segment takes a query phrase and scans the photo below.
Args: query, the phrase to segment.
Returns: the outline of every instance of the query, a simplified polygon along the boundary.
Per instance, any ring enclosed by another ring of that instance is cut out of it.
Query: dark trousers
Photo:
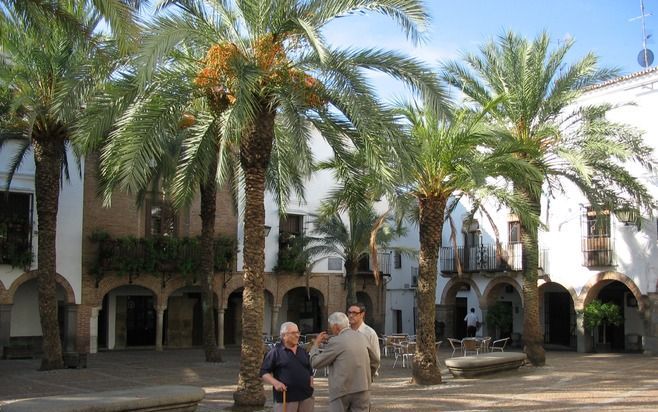
[[[470,337],[475,337],[476,332],[477,328],[476,326],[467,326],[467,336]]]

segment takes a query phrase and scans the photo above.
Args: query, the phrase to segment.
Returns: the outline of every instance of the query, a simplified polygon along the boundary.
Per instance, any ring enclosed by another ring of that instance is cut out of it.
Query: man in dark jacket
[[[264,382],[273,385],[274,412],[283,411],[284,397],[285,392],[286,412],[312,412],[314,408],[313,387],[313,372],[308,354],[299,344],[300,333],[297,325],[292,322],[284,322],[280,330],[281,342],[276,344],[274,348],[268,352],[261,367],[260,374]]]

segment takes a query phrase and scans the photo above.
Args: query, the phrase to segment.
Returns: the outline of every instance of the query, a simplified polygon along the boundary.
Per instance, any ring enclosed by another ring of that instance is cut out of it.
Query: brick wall
[[[114,237],[134,236],[139,238],[145,235],[145,211],[137,206],[133,196],[117,191],[112,196],[111,207],[103,207],[102,201],[97,195],[99,187],[97,176],[98,156],[91,155],[86,158],[84,173],[84,188],[82,274],[82,303],[78,311],[77,342],[79,350],[89,350],[89,321],[92,308],[101,306],[104,294],[115,288],[129,283],[127,276],[107,276],[102,280],[100,285],[96,285],[96,279],[91,273],[97,254],[97,246],[89,239],[94,230],[102,230]],[[217,194],[216,235],[237,236],[237,214],[234,208],[230,192],[227,188],[221,188]],[[180,220],[179,224],[181,236],[196,236],[201,234],[200,198],[196,197],[190,206],[179,212]],[[158,305],[166,305],[166,300],[171,290],[171,285],[166,285],[166,290],[162,288],[162,282],[160,278],[148,275],[133,280],[133,284],[146,287],[155,292]]]

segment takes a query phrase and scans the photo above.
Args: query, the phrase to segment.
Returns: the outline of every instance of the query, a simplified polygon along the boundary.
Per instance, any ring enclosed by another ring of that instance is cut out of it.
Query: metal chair
[[[406,341],[402,341],[400,342],[394,342],[392,343],[394,355],[394,359],[393,368],[395,368],[399,359],[402,359],[402,365],[404,368],[405,361],[404,354],[406,350],[407,346],[407,342]]]
[[[474,339],[463,339],[462,342],[462,347],[463,355],[466,356],[468,352],[473,352],[477,355],[479,354],[479,350],[480,350],[478,341]]]
[[[439,350],[441,345],[443,341],[439,341],[435,343],[435,349],[437,364],[439,363]]]
[[[388,357],[388,347],[386,343],[386,337],[378,337],[380,349],[380,352],[386,357]]]
[[[414,355],[416,343],[414,342],[403,341],[395,344],[395,357],[394,361],[393,368],[395,368],[399,359],[402,360],[401,364],[404,369],[407,365],[411,365],[411,359]]]
[[[488,352],[490,351],[490,347],[491,341],[492,338],[488,336],[483,338],[480,343],[480,347],[482,352]]]
[[[462,348],[462,341],[457,339],[451,338],[447,338],[452,348],[452,352],[451,357],[454,357],[455,352],[459,349],[461,352]]]
[[[507,343],[510,338],[509,337],[501,339],[495,340],[494,340],[490,347],[491,351],[497,351],[504,352],[504,349]]]

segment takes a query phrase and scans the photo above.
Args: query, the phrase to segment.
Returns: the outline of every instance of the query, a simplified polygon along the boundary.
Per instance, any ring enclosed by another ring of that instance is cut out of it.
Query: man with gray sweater
[[[329,329],[333,335],[330,339],[326,331],[319,334],[310,353],[312,368],[319,369],[325,367],[329,367],[329,412],[361,411],[368,412],[370,405],[370,390],[372,378],[379,366],[379,357],[370,349],[368,340],[363,334],[351,329],[346,315],[341,312],[334,312],[329,317]]]

